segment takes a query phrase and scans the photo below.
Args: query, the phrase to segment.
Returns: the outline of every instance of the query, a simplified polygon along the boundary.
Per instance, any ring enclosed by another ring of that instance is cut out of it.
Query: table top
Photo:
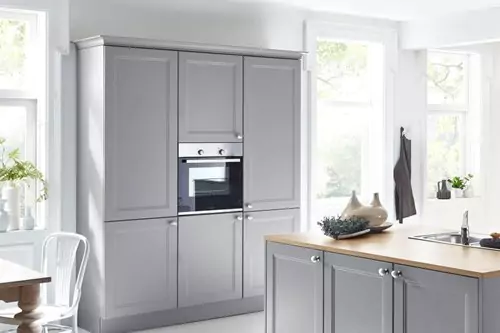
[[[0,259],[0,288],[8,288],[26,286],[36,284],[47,283],[51,282],[51,277],[45,275],[41,273],[36,271],[11,262],[6,260]]]
[[[485,278],[500,277],[500,252],[477,248],[470,248],[411,239],[407,237],[412,236],[442,232],[442,230],[430,227],[420,226],[402,226],[397,225],[381,234],[374,234],[346,240],[336,240],[318,233],[303,233],[284,235],[271,235],[266,237],[267,241],[315,249],[323,251],[388,262],[478,278]]]

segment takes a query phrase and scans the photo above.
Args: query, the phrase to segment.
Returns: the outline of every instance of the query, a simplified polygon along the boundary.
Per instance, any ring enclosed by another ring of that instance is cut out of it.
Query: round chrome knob
[[[169,224],[170,226],[174,226],[174,227],[178,225],[177,221],[170,221]]]
[[[201,155],[199,156],[204,155],[204,153],[205,153],[203,149],[199,149],[198,151],[198,155]]]
[[[378,274],[383,277],[389,275],[390,273],[391,272],[387,269],[385,268],[381,268],[378,270]]]
[[[252,204],[248,204],[247,203],[246,208],[251,209],[253,208]]]
[[[253,216],[247,215],[246,219],[249,220],[253,220],[254,219]]]
[[[242,221],[243,219],[243,217],[242,216],[238,216],[235,218],[239,221]]]
[[[242,140],[243,138],[244,137],[240,134],[238,134],[236,135],[237,139]]]
[[[321,259],[320,256],[312,256],[311,258],[311,262],[316,263],[320,262]]]
[[[227,152],[223,149],[220,149],[219,151],[219,155],[225,155],[226,153]]]
[[[393,279],[397,279],[401,278],[403,274],[402,273],[401,271],[393,271],[392,270],[391,275]]]

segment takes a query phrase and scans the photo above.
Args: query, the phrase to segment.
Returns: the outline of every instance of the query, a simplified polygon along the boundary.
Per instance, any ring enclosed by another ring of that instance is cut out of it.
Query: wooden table
[[[0,301],[9,302],[18,302],[18,306],[22,311],[14,316],[15,320],[19,322],[18,333],[40,333],[42,329],[38,320],[42,316],[37,310],[40,299],[40,284],[51,282],[51,277],[42,274],[38,272],[8,261],[0,259]]]

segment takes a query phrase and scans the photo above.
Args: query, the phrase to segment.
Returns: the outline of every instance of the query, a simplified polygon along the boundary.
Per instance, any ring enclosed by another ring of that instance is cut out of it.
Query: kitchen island
[[[412,239],[407,237],[440,232],[433,228],[397,226],[383,234],[367,236],[355,239],[337,241],[319,234],[274,235],[266,237],[266,321],[267,333],[424,333],[500,333],[500,252],[482,249],[435,243]]]

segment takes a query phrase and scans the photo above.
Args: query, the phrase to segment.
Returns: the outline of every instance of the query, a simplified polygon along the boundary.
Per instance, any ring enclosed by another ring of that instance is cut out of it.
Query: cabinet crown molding
[[[272,49],[243,47],[220,45],[214,45],[199,43],[171,41],[166,41],[149,39],[100,35],[75,41],[74,42],[79,50],[93,47],[104,46],[130,47],[181,51],[202,52],[208,53],[241,55],[248,56],[255,56],[288,59],[301,59],[308,52],[300,51],[276,50]]]

